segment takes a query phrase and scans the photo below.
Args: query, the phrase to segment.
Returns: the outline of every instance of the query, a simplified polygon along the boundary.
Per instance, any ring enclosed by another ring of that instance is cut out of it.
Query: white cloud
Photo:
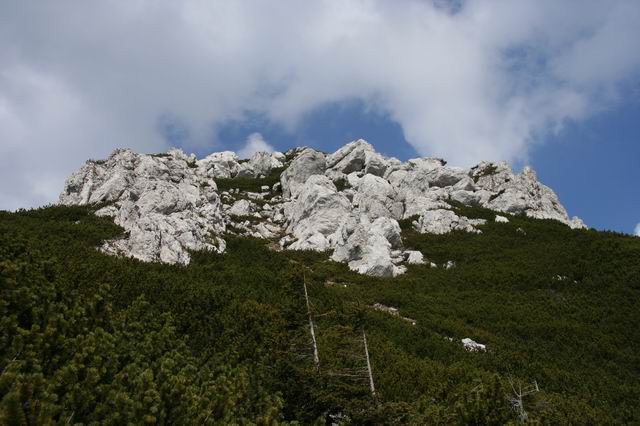
[[[246,141],[245,146],[238,151],[239,158],[250,158],[254,153],[259,152],[273,152],[274,148],[264,140],[262,135],[259,133],[254,133],[249,135]]]
[[[521,0],[478,0],[447,9],[446,2],[373,0],[299,2],[294,0],[263,2],[211,0],[149,0],[88,2],[81,0],[64,0],[55,2],[1,2],[0,11],[0,208],[11,208],[53,201],[65,177],[88,157],[103,157],[114,148],[125,146],[146,152],[167,149],[166,137],[167,123],[179,129],[187,149],[211,144],[220,125],[255,112],[293,131],[311,110],[326,103],[359,99],[400,123],[408,141],[422,154],[446,157],[452,164],[467,164],[483,159],[525,160],[529,147],[570,120],[582,120],[611,105],[620,96],[620,85],[639,74],[640,51],[634,44],[640,37],[640,2],[629,0]]]
[[[634,231],[634,235],[640,237],[640,223],[638,223],[635,228]]]

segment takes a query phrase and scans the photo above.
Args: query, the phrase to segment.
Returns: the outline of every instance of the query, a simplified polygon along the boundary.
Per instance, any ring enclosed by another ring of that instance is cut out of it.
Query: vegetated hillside
[[[123,232],[108,219],[93,216],[92,208],[59,206],[14,213],[0,212],[0,424],[104,423],[109,424],[200,424],[301,422],[322,424],[329,418],[342,423],[497,424],[520,421],[511,401],[514,387],[538,384],[540,391],[522,399],[529,419],[551,424],[607,424],[640,422],[637,403],[640,399],[640,239],[613,233],[573,230],[555,221],[512,216],[509,223],[488,222],[479,234],[456,232],[443,236],[417,234],[403,223],[404,246],[419,250],[439,266],[453,259],[457,266],[449,269],[410,265],[406,275],[387,279],[362,276],[316,252],[270,251],[265,240],[229,237],[226,254],[195,252],[188,266],[147,263],[105,255],[96,250],[100,242]],[[315,368],[303,285],[306,281],[318,342],[320,369]],[[376,393],[370,392],[363,346],[363,330],[367,339]],[[459,341],[466,336],[487,345],[487,352],[466,352]],[[467,217],[496,217],[488,210],[458,207]],[[399,308],[399,317],[371,308],[375,303]]]

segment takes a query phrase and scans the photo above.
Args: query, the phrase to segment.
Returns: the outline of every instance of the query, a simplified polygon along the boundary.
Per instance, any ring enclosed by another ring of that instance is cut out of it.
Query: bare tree
[[[312,340],[313,348],[314,361],[317,371],[321,370],[320,369],[320,365],[319,356],[316,337],[315,334],[315,329],[311,309],[306,283],[306,277],[303,269],[303,284],[305,297],[310,328],[310,332]]]
[[[521,383],[518,383],[517,388],[511,376],[507,376],[512,389],[512,393],[507,396],[507,398],[511,406],[518,414],[519,421],[523,423],[527,420],[528,414],[525,409],[523,399],[527,396],[539,392],[539,387],[536,381],[529,385],[522,387]]]
[[[372,397],[375,397],[375,387],[372,372],[371,364],[370,360],[366,335],[365,331],[363,329],[363,340],[365,352],[366,361],[370,387]]]

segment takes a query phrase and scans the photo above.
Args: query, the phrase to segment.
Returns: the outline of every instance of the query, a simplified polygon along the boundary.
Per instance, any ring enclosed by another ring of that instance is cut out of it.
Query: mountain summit
[[[577,217],[570,219],[553,191],[538,181],[535,172],[527,166],[520,174],[514,174],[507,163],[483,162],[469,169],[447,166],[445,160],[429,157],[417,158],[404,162],[378,154],[369,143],[361,139],[347,144],[332,154],[326,154],[308,147],[296,148],[283,153],[256,152],[249,160],[243,160],[231,151],[217,152],[199,160],[175,148],[163,154],[138,154],[126,149],[115,150],[106,160],[90,160],[67,179],[59,203],[66,205],[104,204],[95,214],[111,217],[128,232],[125,237],[105,242],[102,251],[152,261],[187,264],[190,259],[189,250],[225,251],[225,232],[273,240],[273,247],[295,250],[333,251],[332,260],[347,263],[352,270],[373,276],[395,276],[406,272],[405,262],[424,263],[421,253],[403,247],[398,220],[411,220],[415,230],[421,233],[443,234],[455,231],[481,233],[486,220],[468,218],[456,213],[454,207],[460,205],[484,207],[503,214],[495,217],[496,221],[508,221],[508,215],[523,214],[533,218],[557,220],[572,228],[585,228],[583,222]]]

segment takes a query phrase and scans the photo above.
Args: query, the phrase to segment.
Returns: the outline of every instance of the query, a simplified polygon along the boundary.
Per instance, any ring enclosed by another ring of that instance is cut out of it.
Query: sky
[[[329,152],[354,139],[365,138],[380,152],[403,160],[418,156],[441,156],[451,164],[468,167],[482,160],[508,160],[516,170],[531,164],[541,181],[554,189],[571,215],[581,216],[590,227],[639,234],[640,214],[640,48],[640,2],[633,0],[402,0],[236,1],[198,0],[60,1],[4,0],[0,2],[0,210],[32,207],[55,202],[66,177],[90,158],[104,158],[117,147],[128,147],[140,152],[160,152],[174,145],[200,156],[229,148],[245,156],[257,150],[285,149],[302,144]]]

